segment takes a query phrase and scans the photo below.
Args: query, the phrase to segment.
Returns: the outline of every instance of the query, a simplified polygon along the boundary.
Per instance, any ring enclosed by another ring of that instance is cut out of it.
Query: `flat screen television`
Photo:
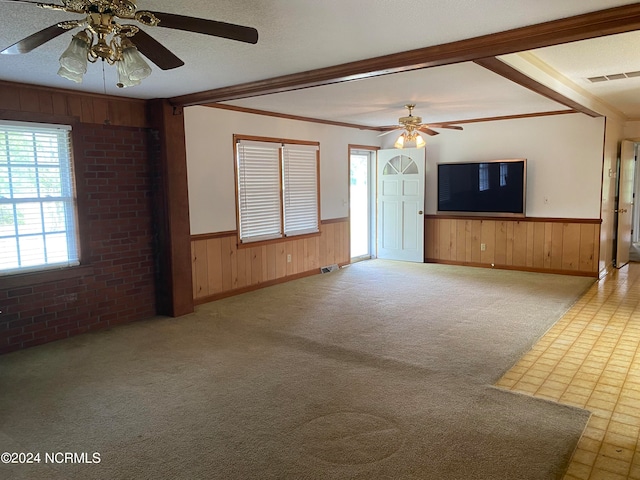
[[[512,216],[525,216],[526,186],[526,159],[509,159],[483,162],[438,164],[437,168],[438,182],[438,213],[449,213],[479,215]]]

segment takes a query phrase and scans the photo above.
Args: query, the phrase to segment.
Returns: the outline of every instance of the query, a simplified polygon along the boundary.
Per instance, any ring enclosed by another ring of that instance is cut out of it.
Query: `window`
[[[319,232],[319,203],[318,180],[319,149],[317,144],[298,144],[238,139],[236,145],[237,200],[240,243],[246,243],[288,237]]]
[[[79,261],[76,226],[75,198],[73,186],[73,174],[71,162],[70,126],[62,126],[0,121],[0,274],[18,273],[32,270],[77,265]]]
[[[383,175],[411,174],[418,174],[418,168],[416,164],[409,156],[404,155],[400,155],[395,157],[388,161],[383,170]]]

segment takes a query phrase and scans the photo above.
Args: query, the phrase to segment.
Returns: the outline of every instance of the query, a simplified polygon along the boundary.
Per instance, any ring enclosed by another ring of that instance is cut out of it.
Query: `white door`
[[[424,262],[424,194],[425,172],[425,149],[408,149],[398,150],[379,150],[378,154],[377,227],[377,254],[378,258],[418,262]]]
[[[620,268],[629,262],[629,254],[631,243],[631,236],[632,222],[635,162],[634,143],[630,141],[622,141],[618,185],[617,222],[617,239],[615,264],[617,268]]]

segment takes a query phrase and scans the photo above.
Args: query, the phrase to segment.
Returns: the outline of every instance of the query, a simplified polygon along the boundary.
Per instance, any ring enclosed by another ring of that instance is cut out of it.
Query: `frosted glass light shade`
[[[134,81],[140,81],[150,75],[152,70],[142,57],[134,46],[128,46],[122,50],[122,58],[118,63],[124,63],[124,70],[127,74],[128,78]]]
[[[122,61],[118,61],[116,65],[118,74],[118,81],[117,86],[120,88],[130,87],[138,85],[141,83],[141,80],[134,80],[129,77],[129,72],[127,71],[125,63]]]
[[[61,67],[73,74],[82,75],[87,72],[87,55],[89,47],[88,43],[81,35],[83,32],[78,33],[80,34],[74,35],[68,47],[62,54],[59,60]]]
[[[426,143],[422,136],[416,132],[411,133],[413,134],[409,134],[405,133],[401,134],[399,138],[395,141],[394,147],[399,149],[408,148],[425,148]]]
[[[83,74],[77,74],[75,73],[70,71],[63,66],[61,66],[57,72],[58,75],[62,77],[72,81],[76,83],[82,83],[83,78]]]

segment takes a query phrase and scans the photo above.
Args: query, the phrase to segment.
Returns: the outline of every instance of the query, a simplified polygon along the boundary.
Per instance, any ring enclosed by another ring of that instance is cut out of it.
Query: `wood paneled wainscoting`
[[[554,273],[594,276],[598,276],[598,266],[601,219],[508,218],[496,217],[471,217],[432,215],[426,215],[425,220],[425,262],[502,268]]]
[[[323,266],[335,264],[344,265],[350,263],[349,244],[349,225],[347,217],[322,221],[320,235],[301,238],[284,239],[279,242],[241,248],[237,248],[237,232],[233,231],[192,236],[191,241],[192,259],[193,293],[195,303],[200,304],[271,285],[318,273]]]

